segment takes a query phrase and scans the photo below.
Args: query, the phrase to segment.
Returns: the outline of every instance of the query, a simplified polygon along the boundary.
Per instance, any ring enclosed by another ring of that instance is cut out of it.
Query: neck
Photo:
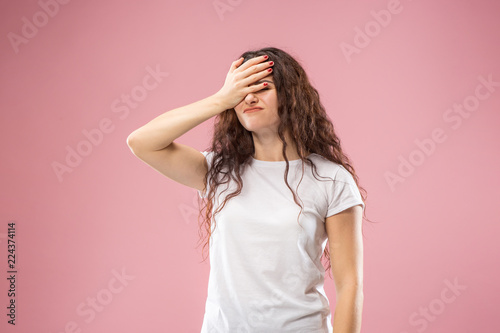
[[[252,132],[255,150],[254,158],[258,160],[269,161],[284,161],[283,153],[282,152],[283,148],[283,144],[276,133],[270,132],[258,133]],[[295,142],[291,139],[287,131],[285,134],[285,139],[287,143],[286,153],[288,160],[295,160],[300,159]]]

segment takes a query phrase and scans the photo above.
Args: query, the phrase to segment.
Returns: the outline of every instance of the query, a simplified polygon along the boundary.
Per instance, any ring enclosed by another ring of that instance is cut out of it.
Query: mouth
[[[249,108],[245,109],[243,113],[249,113],[259,111],[263,109],[260,107],[252,107],[254,108]]]

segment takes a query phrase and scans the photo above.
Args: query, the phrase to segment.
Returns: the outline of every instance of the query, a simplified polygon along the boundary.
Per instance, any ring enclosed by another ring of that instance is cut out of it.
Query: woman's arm
[[[197,149],[173,141],[180,136],[206,120],[225,110],[226,107],[217,95],[213,95],[204,99],[180,108],[174,109],[159,116],[130,134],[127,139],[127,143],[133,154],[157,171],[178,183],[200,190],[204,190],[204,176],[208,170],[205,157]]]
[[[132,132],[127,139],[127,143],[134,153],[144,151],[155,151],[163,149],[169,145],[176,139],[196,126],[227,109],[228,105],[216,94],[191,104],[168,111],[155,118],[143,126]]]
[[[362,310],[364,297],[363,292],[363,261],[362,224],[362,207],[359,205],[352,207],[332,216],[326,218],[326,230],[328,235],[331,266],[334,279],[337,296],[337,302],[334,315],[333,324],[333,333],[361,333]]]
[[[198,150],[183,144],[175,143],[174,140],[201,123],[226,110],[234,107],[242,101],[248,93],[260,90],[264,87],[263,83],[256,85],[251,84],[270,74],[266,70],[269,66],[268,62],[260,64],[265,58],[261,56],[249,60],[242,65],[243,57],[233,62],[228,73],[223,87],[215,94],[197,102],[165,112],[131,133],[127,138],[127,144],[134,154],[143,161],[164,175],[180,183],[199,190],[204,190],[203,180],[208,168],[205,157]]]

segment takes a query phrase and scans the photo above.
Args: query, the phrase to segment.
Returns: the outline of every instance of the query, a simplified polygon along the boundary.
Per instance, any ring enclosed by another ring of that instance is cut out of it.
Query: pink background
[[[0,99],[1,184],[0,245],[0,331],[5,332],[200,332],[204,310],[209,269],[198,246],[196,191],[167,179],[136,158],[125,144],[128,134],[163,112],[197,101],[216,92],[222,85],[231,62],[247,49],[274,46],[288,51],[302,63],[316,87],[368,195],[366,216],[379,224],[364,223],[365,261],[363,332],[405,333],[424,332],[498,332],[499,281],[499,216],[500,86],[480,87],[479,76],[500,83],[500,3],[494,0],[388,1],[157,1],[71,1],[56,8],[54,0],[41,0],[52,16],[46,15],[38,1],[3,1],[0,5],[1,56]],[[7,222],[16,221],[17,278],[16,283],[16,326],[7,325]],[[208,121],[177,140],[201,150],[208,146],[212,121]],[[85,155],[58,178],[52,163],[64,164],[69,149],[79,149]],[[392,187],[386,177],[387,173],[397,174],[403,159],[416,165]],[[326,279],[326,290],[334,310],[335,292],[332,280]],[[134,95],[137,103],[131,108],[121,101],[122,94]],[[157,81],[148,77],[147,67],[163,72]],[[454,103],[468,105],[463,117],[453,110]],[[347,55],[341,50],[348,44],[358,52]],[[96,134],[92,145],[83,131]],[[227,5],[222,13],[214,9],[216,3]],[[416,142],[427,142],[427,155]],[[356,36],[367,28],[367,37]],[[430,148],[434,133],[440,132]],[[142,88],[144,77],[149,91]],[[392,10],[390,19],[382,14]],[[96,298],[96,311],[90,304]]]

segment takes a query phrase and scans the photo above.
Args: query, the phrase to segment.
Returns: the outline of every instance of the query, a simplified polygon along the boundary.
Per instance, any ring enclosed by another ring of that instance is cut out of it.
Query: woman
[[[231,65],[223,86],[218,92],[200,101],[166,112],[130,134],[126,142],[136,156],[166,176],[182,184],[197,189],[205,204],[202,225],[208,238],[211,267],[202,333],[225,332],[258,332],[349,333],[360,332],[363,297],[363,269],[362,216],[365,205],[359,190],[357,177],[348,158],[342,151],[340,142],[319,98],[317,90],[312,87],[304,70],[296,60],[283,50],[268,47],[259,50],[246,52]],[[179,136],[216,115],[211,149],[203,152],[173,141]],[[325,269],[320,261],[323,252],[333,273],[337,296],[337,301],[332,327],[329,303],[323,287]]]

